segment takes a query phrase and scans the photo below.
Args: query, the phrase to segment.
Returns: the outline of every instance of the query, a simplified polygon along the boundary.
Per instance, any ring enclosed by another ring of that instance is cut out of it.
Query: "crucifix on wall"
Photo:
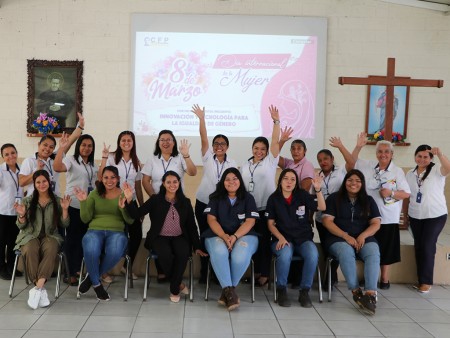
[[[380,116],[380,127],[384,126],[384,139],[388,140],[392,140],[393,130],[394,118],[398,104],[398,99],[394,94],[394,90],[396,86],[405,86],[408,90],[410,86],[421,87],[435,87],[439,88],[443,87],[444,80],[411,79],[407,77],[399,77],[395,76],[395,58],[388,58],[387,67],[387,76],[370,76],[365,78],[357,77],[339,77],[339,84],[344,85],[349,84],[356,85],[385,86],[386,90],[382,93],[383,97],[380,96],[380,100],[382,99],[384,103],[383,110],[383,116]]]

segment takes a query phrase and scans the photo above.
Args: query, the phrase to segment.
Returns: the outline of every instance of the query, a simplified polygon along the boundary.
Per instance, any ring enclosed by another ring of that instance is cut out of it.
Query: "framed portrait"
[[[386,86],[376,85],[369,85],[367,95],[366,124],[366,132],[369,137],[374,135],[376,132],[385,130]],[[408,108],[409,104],[409,86],[394,86],[394,101],[393,122],[392,131],[401,134],[403,138],[407,137]]]
[[[60,134],[64,131],[70,133],[75,129],[78,119],[77,112],[82,113],[83,64],[83,61],[57,61],[37,60],[27,60],[28,78],[28,101],[27,124],[27,131],[29,136],[39,135],[43,133],[56,134]]]

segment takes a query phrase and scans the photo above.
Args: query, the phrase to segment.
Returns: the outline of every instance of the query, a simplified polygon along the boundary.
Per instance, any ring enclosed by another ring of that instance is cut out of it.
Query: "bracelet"
[[[82,130],[84,130],[84,128],[79,125],[77,125],[77,129],[78,128]]]
[[[237,235],[233,234],[231,235],[234,236],[236,239],[237,241],[239,239]]]
[[[190,155],[184,156],[183,154],[183,158],[190,158]]]
[[[273,120],[273,122],[275,125],[279,125],[280,124],[280,120]]]
[[[320,193],[322,190],[321,189],[317,190],[314,189],[315,193]]]
[[[108,159],[108,157],[103,157],[102,155],[102,159]]]

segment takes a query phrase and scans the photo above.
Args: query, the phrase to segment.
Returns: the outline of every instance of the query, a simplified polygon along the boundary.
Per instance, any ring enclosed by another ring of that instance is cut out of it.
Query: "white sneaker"
[[[29,298],[27,304],[28,302],[29,307],[35,310],[38,308],[42,292],[41,289],[33,288],[29,290]]]
[[[41,295],[39,300],[39,304],[38,304],[40,308],[46,307],[50,305],[50,303],[47,292],[45,288],[42,288],[41,291]]]

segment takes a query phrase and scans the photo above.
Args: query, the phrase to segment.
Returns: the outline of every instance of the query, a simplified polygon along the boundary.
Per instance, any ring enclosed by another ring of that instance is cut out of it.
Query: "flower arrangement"
[[[33,122],[32,127],[38,130],[38,132],[44,134],[44,135],[57,131],[60,127],[58,121],[55,117],[50,116],[46,113],[40,113],[38,117]]]
[[[385,138],[385,131],[383,130],[381,130],[376,132],[371,136],[369,138],[370,141],[377,141],[384,140]],[[391,142],[396,143],[401,143],[405,142],[406,139],[403,136],[403,135],[398,132],[392,132],[392,138]]]

